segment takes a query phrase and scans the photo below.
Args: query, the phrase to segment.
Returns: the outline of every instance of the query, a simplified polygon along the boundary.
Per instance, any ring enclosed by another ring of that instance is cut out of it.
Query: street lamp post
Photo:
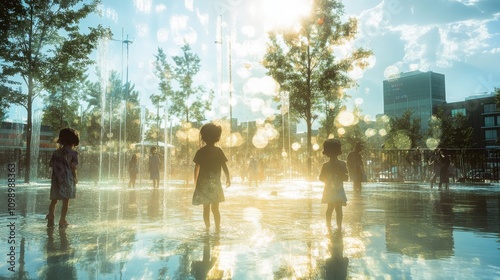
[[[125,41],[123,38],[123,28],[122,31],[122,40],[112,39],[110,40],[121,42],[122,44],[122,83],[123,81],[123,44],[126,44],[126,72],[125,91],[125,95],[123,96],[125,101],[124,112],[124,119],[123,117],[124,126],[123,141],[124,145],[127,145],[126,138],[127,140],[127,105],[129,90],[129,44],[133,44],[133,41],[129,40],[127,34],[127,38]],[[121,161],[120,159],[121,157],[120,155],[118,167],[119,168],[118,177],[122,176],[119,174],[121,174],[120,170],[123,169],[123,174],[125,174],[125,163],[126,159],[124,159],[123,164],[123,166]],[[119,148],[120,150],[119,152],[121,156],[121,144]],[[121,135],[120,137],[120,142],[121,140]]]

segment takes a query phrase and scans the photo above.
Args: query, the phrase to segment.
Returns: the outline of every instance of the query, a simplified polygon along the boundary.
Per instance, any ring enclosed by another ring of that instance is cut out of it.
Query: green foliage
[[[134,88],[134,86],[126,85],[122,86],[122,81],[117,72],[113,71],[109,76],[108,87],[105,97],[104,112],[102,109],[102,86],[100,82],[94,82],[86,81],[84,86],[83,99],[87,105],[82,114],[83,123],[81,132],[86,135],[86,144],[96,146],[100,144],[101,122],[101,115],[104,113],[104,129],[105,139],[117,142],[120,140],[120,129],[124,135],[126,130],[126,135],[127,143],[136,143],[140,141],[140,106],[138,98],[139,94]],[[111,138],[106,137],[109,132],[114,133]],[[110,119],[111,121],[111,131],[110,128]],[[111,115],[109,109],[111,106]],[[123,100],[126,100],[125,104]]]
[[[470,148],[474,147],[473,135],[474,129],[469,124],[467,116],[460,113],[454,116],[446,113],[441,109],[439,109],[436,115],[430,120],[428,136],[439,139],[439,147],[444,148]]]
[[[169,114],[176,116],[182,121],[189,122],[195,121],[199,122],[205,119],[204,115],[206,111],[210,110],[211,102],[213,98],[213,91],[207,91],[203,86],[195,86],[193,80],[200,69],[200,57],[191,51],[191,47],[187,44],[182,47],[182,54],[178,56],[173,56],[174,65],[172,67],[167,61],[167,57],[161,48],[158,49],[158,53],[155,57],[155,73],[160,81],[159,88],[161,93],[157,102],[164,101],[167,97],[169,106],[168,110]],[[174,90],[172,87],[172,83],[175,79],[180,89]]]
[[[403,115],[399,117],[395,117],[390,120],[390,130],[387,135],[384,145],[385,148],[390,149],[409,149],[414,148],[421,144],[422,139],[422,135],[420,131],[421,118],[412,118],[412,111],[406,111]]]
[[[45,90],[56,92],[59,86],[71,80],[82,76],[91,61],[89,55],[94,48],[98,39],[103,36],[110,36],[109,30],[101,27],[90,28],[87,34],[80,33],[79,22],[86,17],[96,9],[98,2],[94,1],[88,4],[78,0],[67,0],[63,1],[49,0],[16,0],[6,5],[2,4],[2,22],[8,22],[8,31],[2,34],[0,45],[1,79],[10,83],[16,83],[15,78],[20,76],[27,87],[27,93],[18,95],[22,98],[21,105],[27,109],[27,143],[26,166],[30,166],[31,150],[32,112],[33,100]],[[26,167],[25,181],[30,182],[30,170]]]
[[[7,114],[7,111],[11,104],[21,104],[22,101],[24,96],[20,92],[15,90],[10,87],[2,85],[0,85],[0,96],[2,97],[0,100],[0,121],[4,120]]]
[[[308,158],[311,158],[311,130],[312,124],[319,114],[325,111],[325,104],[334,103],[342,97],[338,94],[344,89],[356,86],[356,81],[349,77],[348,72],[356,67],[363,68],[367,66],[366,60],[373,52],[360,48],[355,50],[350,54],[342,57],[334,52],[335,48],[344,44],[355,37],[357,30],[357,23],[356,19],[350,19],[346,22],[342,22],[343,4],[336,0],[315,0],[310,15],[299,22],[297,27],[292,30],[277,30],[270,33],[267,52],[264,57],[263,64],[268,69],[268,74],[280,84],[281,91],[288,92],[290,97],[290,112],[294,115],[305,120],[307,127],[307,142]],[[307,166],[310,172],[311,164],[310,159]],[[328,118],[335,118],[331,114]]]

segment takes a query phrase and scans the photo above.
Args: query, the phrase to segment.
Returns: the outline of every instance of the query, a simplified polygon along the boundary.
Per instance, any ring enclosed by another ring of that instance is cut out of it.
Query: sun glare
[[[310,12],[311,6],[311,0],[275,0],[271,1],[262,1],[262,10],[267,22],[270,27],[287,28],[291,27],[302,17],[306,15]]]

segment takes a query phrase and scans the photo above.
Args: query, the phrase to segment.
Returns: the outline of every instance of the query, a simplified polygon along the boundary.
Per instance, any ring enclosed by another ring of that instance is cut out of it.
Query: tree
[[[52,92],[44,96],[44,113],[42,123],[49,125],[53,131],[58,131],[63,128],[68,127],[73,127],[80,131],[82,129],[78,114],[82,96],[81,91],[83,81],[79,80],[74,80],[61,85]]]
[[[214,95],[212,90],[208,91],[202,86],[195,86],[194,82],[194,78],[200,69],[200,57],[191,51],[191,47],[187,44],[181,47],[182,54],[178,56],[173,56],[174,65],[172,67],[167,61],[167,57],[161,48],[158,49],[158,53],[155,57],[155,74],[160,81],[159,88],[161,92],[153,101],[156,105],[163,101],[168,100],[168,110],[169,114],[175,116],[184,123],[183,127],[190,128],[192,122],[200,122],[205,119],[205,112],[211,109],[211,103]],[[189,138],[186,136],[185,147],[186,163],[190,162],[189,157]],[[172,84],[174,80],[178,83],[178,89],[173,89]]]
[[[119,76],[116,72],[111,72],[108,83],[109,87],[105,99],[107,112],[102,112],[103,105],[101,96],[102,92],[101,82],[91,82],[87,80],[84,84],[83,99],[88,106],[83,110],[82,115],[83,122],[82,127],[82,132],[86,134],[86,138],[89,142],[88,144],[96,146],[99,145],[101,128],[101,115],[104,114],[106,119],[104,130],[109,130],[109,106],[113,107],[111,116],[113,120],[116,120],[116,116],[121,116],[125,120],[124,114],[121,113],[125,108],[122,108],[121,100],[123,100],[124,96],[128,96],[126,103],[126,123],[121,124],[127,127],[127,142],[136,143],[140,141],[139,99],[138,101],[139,92],[136,91],[134,85],[121,87],[122,82]],[[120,123],[115,121],[111,121],[111,131],[115,132],[119,130]],[[119,137],[119,133],[113,133],[113,138],[116,139]],[[128,94],[126,92],[128,89]]]
[[[17,104],[21,102],[22,95],[21,95],[19,91],[16,91],[9,87],[8,86],[0,85],[0,96],[3,96],[0,100],[0,121],[4,120],[7,114],[7,110],[10,106],[13,103]]]
[[[385,140],[384,147],[390,149],[409,149],[417,147],[422,141],[422,136],[420,130],[421,118],[412,118],[412,111],[408,110],[401,116],[390,119],[390,130],[387,135]]]
[[[2,22],[9,22],[9,28],[4,40],[0,41],[0,55],[2,70],[1,77],[10,77],[9,82],[21,84],[13,79],[20,77],[27,88],[27,93],[19,93],[22,101],[17,104],[26,108],[27,112],[26,140],[27,142],[25,164],[25,182],[30,182],[30,170],[33,102],[48,85],[59,85],[66,82],[73,77],[83,74],[87,66],[92,62],[89,57],[98,39],[103,36],[110,36],[110,31],[99,26],[95,28],[89,28],[89,34],[81,34],[78,25],[79,21],[91,13],[96,9],[98,2],[94,1],[89,4],[83,3],[79,0],[58,1],[54,0],[16,0],[14,4],[2,5]]]
[[[353,50],[351,54],[341,57],[335,55],[335,48],[346,44],[353,39],[357,31],[357,20],[352,18],[343,24],[341,17],[344,13],[342,3],[337,0],[317,0],[313,2],[310,15],[300,20],[297,27],[292,30],[278,30],[270,32],[267,52],[264,57],[263,64],[268,69],[268,74],[280,84],[281,90],[289,92],[290,96],[290,112],[305,121],[307,128],[307,158],[308,174],[311,174],[311,167],[312,147],[311,142],[312,124],[322,110],[326,102],[334,102],[339,98],[338,94],[339,90],[355,86],[356,82],[347,73],[356,68],[364,68],[368,65],[365,60],[371,55],[371,51],[360,48]]]
[[[452,116],[451,114],[445,112],[440,108],[437,112],[437,114],[433,116],[429,122],[429,129],[428,131],[429,139],[438,139],[439,141],[435,143],[440,147],[445,148],[470,148],[474,146],[473,134],[474,128],[470,126],[467,116],[461,113]]]

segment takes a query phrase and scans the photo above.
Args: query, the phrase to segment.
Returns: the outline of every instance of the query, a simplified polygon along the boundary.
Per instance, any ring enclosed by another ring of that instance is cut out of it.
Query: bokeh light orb
[[[255,134],[252,139],[252,143],[256,148],[261,149],[266,147],[268,143],[268,139],[263,135],[261,134]]]
[[[342,127],[337,129],[337,133],[341,136],[345,134],[346,132],[345,128]]]
[[[427,148],[431,150],[435,150],[438,146],[440,142],[440,140],[439,139],[430,137],[426,140],[426,144]]]
[[[411,147],[411,140],[409,136],[403,131],[397,131],[394,140],[394,144],[397,149],[410,149]]]
[[[291,147],[292,147],[292,150],[296,151],[300,149],[301,148],[301,144],[297,142],[294,142]]]
[[[363,104],[364,100],[363,98],[359,98],[359,97],[354,100],[355,105],[359,106]]]
[[[316,143],[312,145],[313,150],[315,151],[319,150],[320,146]]]
[[[191,128],[187,130],[188,141],[191,142],[195,142],[199,140],[200,139],[199,130],[200,129],[195,128]]]
[[[386,129],[380,129],[378,132],[379,135],[382,136],[386,136],[387,134],[387,133]]]
[[[337,121],[340,125],[345,126],[349,126],[353,125],[355,121],[355,117],[353,113],[348,111],[341,111],[336,118]]]

